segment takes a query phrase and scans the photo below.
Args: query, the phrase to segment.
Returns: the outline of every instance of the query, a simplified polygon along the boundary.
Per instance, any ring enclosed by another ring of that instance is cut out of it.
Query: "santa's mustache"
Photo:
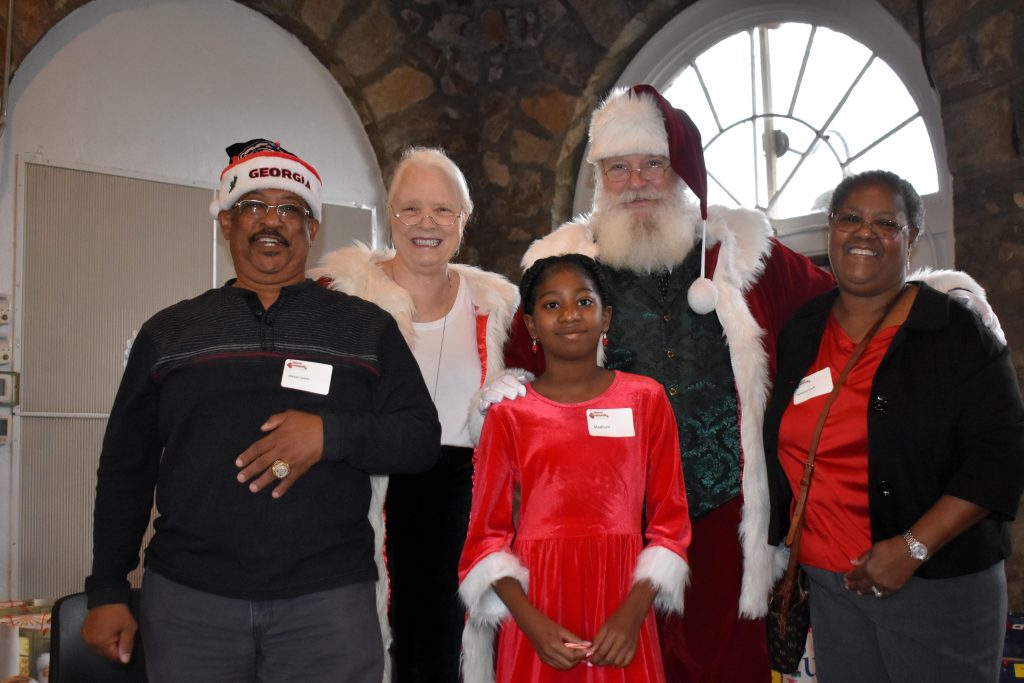
[[[264,238],[270,237],[276,239],[285,247],[290,247],[290,241],[283,236],[277,229],[269,228],[260,231],[260,232],[253,235],[248,239],[251,245]]]
[[[623,204],[635,201],[654,200],[660,200],[664,198],[665,193],[648,187],[646,188],[631,190],[626,190],[617,196],[617,204]]]

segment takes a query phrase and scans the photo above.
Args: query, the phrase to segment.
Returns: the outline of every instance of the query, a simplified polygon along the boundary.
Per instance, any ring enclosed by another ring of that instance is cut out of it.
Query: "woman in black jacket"
[[[798,559],[810,578],[812,624],[817,674],[821,681],[994,681],[998,678],[1006,612],[1006,581],[1002,562],[1010,553],[1007,523],[1015,515],[1024,482],[1024,407],[1008,351],[971,311],[920,282],[906,282],[910,249],[923,227],[922,201],[910,184],[890,172],[874,171],[847,178],[836,189],[831,200],[829,257],[839,287],[808,304],[788,324],[778,339],[778,373],[764,420],[772,505],[770,540],[777,545],[785,539],[815,423],[857,343],[880,321],[876,332],[840,387],[822,430],[812,477]]]

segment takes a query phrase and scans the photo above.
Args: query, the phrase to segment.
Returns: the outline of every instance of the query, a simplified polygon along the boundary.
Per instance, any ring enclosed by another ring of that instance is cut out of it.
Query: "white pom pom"
[[[698,278],[690,287],[687,294],[687,301],[691,309],[695,312],[702,315],[712,312],[716,307],[718,295],[717,290],[713,282],[707,278]]]

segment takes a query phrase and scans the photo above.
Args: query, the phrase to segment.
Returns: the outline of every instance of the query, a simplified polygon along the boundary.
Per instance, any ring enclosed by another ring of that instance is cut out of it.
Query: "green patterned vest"
[[[698,244],[668,278],[667,294],[663,296],[654,276],[606,267],[612,285],[613,315],[606,352],[606,366],[651,377],[663,384],[675,414],[680,438],[681,457],[691,518],[697,519],[740,494],[740,458],[738,406],[729,351],[716,314],[698,315],[689,309],[686,298],[688,288],[698,276],[702,247]]]

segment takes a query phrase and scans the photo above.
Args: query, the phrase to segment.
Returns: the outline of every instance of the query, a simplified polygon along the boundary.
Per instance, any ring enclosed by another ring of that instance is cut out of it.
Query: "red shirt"
[[[900,325],[893,325],[878,332],[848,375],[831,408],[820,438],[806,510],[799,557],[801,563],[830,571],[845,573],[852,568],[851,562],[871,547],[868,495],[868,452],[867,411],[874,374]],[[807,374],[808,378],[825,367],[829,369],[832,382],[814,384],[820,388],[800,404],[790,402],[782,419],[779,435],[779,460],[793,490],[795,506],[812,433],[831,389],[856,347],[831,313],[816,357]],[[808,387],[802,385],[797,394]]]

